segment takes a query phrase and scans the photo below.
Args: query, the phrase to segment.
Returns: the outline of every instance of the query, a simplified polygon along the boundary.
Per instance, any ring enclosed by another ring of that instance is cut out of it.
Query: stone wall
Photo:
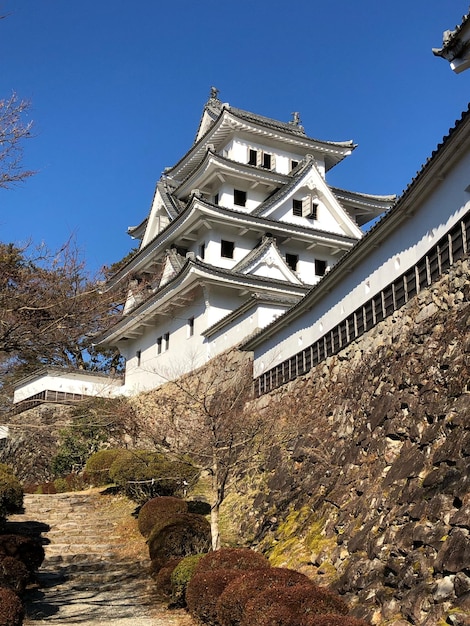
[[[355,614],[366,617],[374,624],[435,626],[439,624],[470,625],[470,301],[469,261],[458,262],[447,275],[342,352],[317,366],[307,375],[259,399],[257,407],[276,414],[280,422],[297,425],[297,433],[287,445],[273,448],[255,481],[258,491],[248,515],[240,509],[241,536],[253,538],[274,564],[299,568],[317,581],[334,585],[353,606]]]

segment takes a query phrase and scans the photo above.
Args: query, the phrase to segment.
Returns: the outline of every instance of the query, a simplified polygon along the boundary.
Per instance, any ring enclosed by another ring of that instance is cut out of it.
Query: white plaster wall
[[[470,193],[465,189],[470,189],[470,153],[467,153],[458,166],[454,168],[428,198],[414,207],[414,215],[409,215],[392,233],[384,222],[383,239],[380,245],[371,250],[366,258],[353,268],[343,267],[344,277],[337,286],[309,311],[304,313],[292,323],[278,331],[274,337],[267,339],[263,345],[256,348],[254,352],[254,375],[257,376],[311,344],[412,266],[470,209]]]
[[[15,389],[13,402],[16,403],[29,398],[34,395],[46,390],[68,393],[82,394],[93,396],[97,395],[107,397],[111,397],[120,393],[122,386],[122,381],[118,379],[114,379],[104,376],[99,376],[76,373],[62,373],[59,375],[47,374],[36,379],[26,382]]]

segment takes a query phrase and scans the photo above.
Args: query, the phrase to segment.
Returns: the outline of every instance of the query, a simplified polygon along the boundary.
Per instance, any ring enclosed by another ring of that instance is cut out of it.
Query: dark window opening
[[[312,201],[310,213],[307,217],[310,219],[314,220],[318,220],[318,204]]]
[[[291,160],[291,170],[295,169],[299,163],[299,161],[295,160]]]
[[[162,352],[162,340],[163,340],[162,336],[161,336],[157,338],[157,355],[160,355]]]
[[[234,203],[235,205],[245,207],[247,198],[247,194],[246,191],[238,190],[239,189],[234,189]]]
[[[221,256],[225,258],[228,258],[233,259],[234,253],[234,242],[225,240],[221,240]]]
[[[188,319],[188,337],[192,337],[194,334],[194,317],[192,317]]]
[[[266,169],[271,169],[272,165],[272,155],[268,153],[264,153],[263,156],[262,167]]]
[[[248,164],[251,165],[257,165],[257,150],[251,149],[249,149],[249,155]]]
[[[286,254],[285,258],[288,266],[294,271],[296,271],[299,258],[298,255],[287,253]]]
[[[293,215],[296,216],[302,216],[303,212],[303,204],[302,200],[297,199],[293,199],[292,202],[292,207]]]
[[[205,243],[201,243],[199,247],[199,254],[200,258],[204,260],[205,258]]]
[[[324,276],[326,272],[326,268],[327,266],[326,261],[317,259],[315,259],[315,275],[320,276]]]
[[[170,335],[168,332],[164,334],[163,339],[164,337],[165,351],[167,351],[169,350],[169,345]]]
[[[141,350],[139,350],[136,352],[137,362],[137,367],[140,367],[141,363]]]
[[[216,195],[215,193],[214,200],[214,204],[218,205],[219,203],[219,193],[217,193]]]

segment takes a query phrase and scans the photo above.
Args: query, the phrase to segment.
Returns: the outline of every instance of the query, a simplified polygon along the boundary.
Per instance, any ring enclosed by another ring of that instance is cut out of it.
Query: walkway
[[[41,530],[45,543],[46,558],[38,574],[39,589],[28,592],[26,600],[27,616],[23,626],[46,624],[57,626],[78,624],[85,626],[96,626],[108,623],[114,626],[189,626],[193,623],[184,611],[169,611],[157,596],[154,583],[147,573],[149,564],[145,540],[138,533],[135,520],[131,515],[133,504],[118,496],[101,495],[97,489],[84,492],[47,495],[25,495],[25,514],[10,516],[7,532],[34,533]]]

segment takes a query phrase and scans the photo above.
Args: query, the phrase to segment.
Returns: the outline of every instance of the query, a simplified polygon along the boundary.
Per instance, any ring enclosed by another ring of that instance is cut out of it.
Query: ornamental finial
[[[212,100],[219,101],[218,94],[219,94],[219,90],[216,87],[212,86],[211,85],[210,92],[210,100]]]
[[[292,119],[290,123],[293,125],[298,126],[301,124],[300,115],[300,113],[298,112],[292,112],[291,115],[292,115]]]

